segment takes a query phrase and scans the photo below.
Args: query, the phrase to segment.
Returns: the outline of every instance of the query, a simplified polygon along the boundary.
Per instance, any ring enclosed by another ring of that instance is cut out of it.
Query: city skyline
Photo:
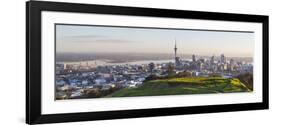
[[[118,27],[76,26],[64,25],[58,25],[56,31],[57,40],[57,55],[56,59],[64,61],[56,61],[55,100],[75,99],[96,98],[127,97],[148,96],[180,95],[185,94],[233,93],[236,92],[253,92],[253,66],[252,61],[248,61],[237,58],[226,58],[232,56],[248,56],[252,57],[253,46],[250,45],[253,41],[253,33],[245,32],[232,32],[204,31],[165,29],[132,28]],[[183,54],[192,54],[191,59],[187,59]],[[68,51],[72,54],[59,54],[58,52]],[[152,54],[149,53],[168,53],[168,55]],[[202,57],[202,55],[211,55],[211,57]],[[68,63],[67,60],[77,60],[73,62]],[[135,53],[147,53],[145,54],[133,54]],[[125,54],[116,54],[118,53],[127,53]],[[81,54],[74,54],[75,52]]]
[[[224,54],[230,57],[253,57],[254,47],[254,33],[244,32],[231,32],[209,31],[186,30],[164,29],[133,28],[123,27],[115,27],[93,26],[60,25],[56,25],[56,49],[57,53],[100,53],[104,52],[111,53],[155,53],[172,54],[174,50],[170,47],[174,45],[177,40],[178,55],[185,54],[193,54],[195,53],[199,55],[209,56],[218,55]]]

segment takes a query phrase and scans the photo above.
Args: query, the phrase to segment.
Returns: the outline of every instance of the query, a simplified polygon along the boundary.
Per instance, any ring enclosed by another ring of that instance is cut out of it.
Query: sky
[[[139,28],[117,27],[92,26],[64,25],[56,25],[56,53],[104,53],[102,52],[110,53],[174,53],[175,40],[178,48],[177,54],[191,54],[207,56],[225,54],[224,55],[232,57],[253,57],[254,49],[254,33],[244,32],[234,32],[212,31],[186,30],[167,29]]]

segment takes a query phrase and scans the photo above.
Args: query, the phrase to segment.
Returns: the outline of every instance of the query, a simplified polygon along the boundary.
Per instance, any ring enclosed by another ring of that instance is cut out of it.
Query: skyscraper
[[[233,71],[234,69],[234,60],[232,59],[230,59],[229,68],[230,71]]]
[[[226,63],[226,60],[224,54],[221,54],[221,61],[220,59],[221,63]]]
[[[194,54],[192,56],[192,61],[195,62],[196,62],[196,58]]]
[[[210,60],[211,65],[215,64],[214,63],[214,55],[213,55]]]
[[[209,65],[211,70],[214,71],[215,69],[215,56],[213,55],[210,60],[210,65]]]

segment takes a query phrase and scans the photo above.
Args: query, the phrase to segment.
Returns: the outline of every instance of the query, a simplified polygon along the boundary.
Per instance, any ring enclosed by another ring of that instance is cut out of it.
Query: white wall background
[[[62,1],[114,5],[131,6],[161,8],[178,9],[188,10],[209,11],[234,13],[257,14],[270,15],[270,110],[249,111],[221,113],[203,114],[174,116],[158,117],[115,120],[68,123],[60,123],[63,125],[67,125],[71,124],[76,125],[89,125],[93,124],[98,125],[108,125],[113,124],[118,125],[135,124],[133,125],[156,124],[166,125],[177,124],[194,124],[198,125],[211,124],[221,125],[254,124],[280,124],[281,108],[281,85],[280,81],[281,61],[281,40],[280,36],[281,20],[281,10],[279,0],[64,0]],[[1,13],[0,26],[0,59],[1,57],[0,66],[0,99],[0,124],[6,124],[15,125],[24,124],[25,118],[25,0],[3,0],[0,4]]]

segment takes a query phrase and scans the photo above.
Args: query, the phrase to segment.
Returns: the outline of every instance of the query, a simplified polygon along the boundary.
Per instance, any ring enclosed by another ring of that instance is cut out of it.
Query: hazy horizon
[[[162,55],[160,54],[165,55],[172,55],[172,57],[170,58],[174,59],[174,53],[147,53],[133,52],[127,53],[129,52],[57,52],[57,54],[82,54],[80,55],[85,54],[121,54],[119,55],[125,54],[123,55],[128,54],[149,54]],[[220,57],[222,55],[220,54],[217,55],[213,54],[207,55],[192,53],[187,53],[181,54],[183,53],[178,53],[176,54],[180,57],[182,55],[190,56],[195,55],[197,57],[212,57],[212,56],[216,57]],[[251,56],[230,56],[223,53],[222,54],[228,58],[236,57],[239,58],[254,58]]]
[[[63,25],[62,25],[56,25],[56,52],[59,53],[125,53],[142,53],[147,54],[151,53],[158,54],[173,54],[174,52],[175,40],[177,44],[177,51],[178,55],[193,54],[201,56],[213,56],[211,55],[219,56],[223,54],[229,57],[253,57],[254,49],[254,33],[238,32],[230,32],[208,31],[183,30],[167,29],[130,28],[126,27],[114,27],[92,26]]]

